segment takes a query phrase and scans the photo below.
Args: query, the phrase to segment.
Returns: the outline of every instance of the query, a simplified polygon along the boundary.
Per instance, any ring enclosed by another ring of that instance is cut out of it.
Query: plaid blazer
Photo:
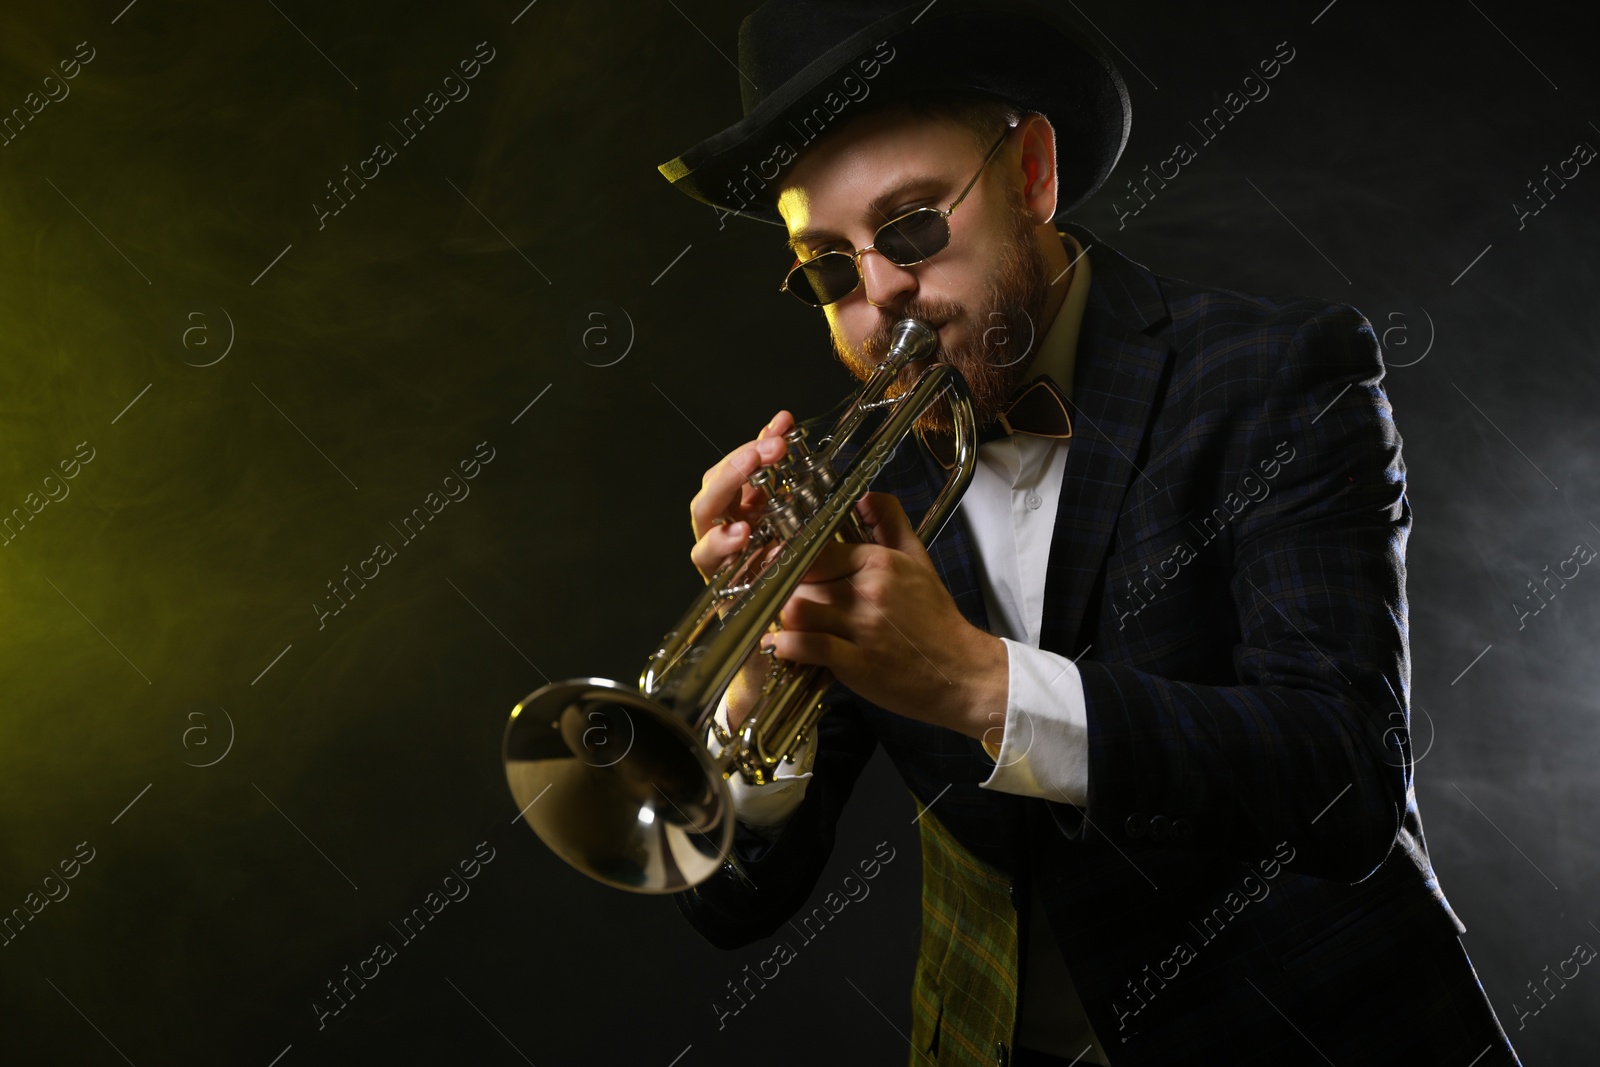
[[[979,789],[994,765],[977,740],[884,711],[836,684],[827,694],[813,779],[796,814],[770,845],[741,826],[735,848],[758,890],[723,872],[674,899],[707,940],[730,949],[770,936],[808,899],[831,852],[835,825],[861,769],[881,743],[913,793],[972,859],[1006,877],[1019,924],[1038,892],[1086,1012],[1115,1067],[1176,1062],[1502,1065],[1518,1063],[1457,936],[1464,931],[1431,869],[1413,785],[1404,550],[1411,523],[1400,437],[1382,387],[1382,356],[1370,323],[1351,306],[1248,295],[1155,275],[1078,226],[1069,226],[1095,262],[1071,389],[1074,424],[1047,571],[1041,647],[1076,659],[1087,701],[1088,807]],[[963,616],[987,630],[975,546],[959,509],[928,549]],[[896,494],[915,524],[945,478],[914,438],[900,448],[873,487]],[[918,969],[934,972],[961,923],[925,931]],[[937,1040],[943,1026],[920,1029],[936,1062],[978,1062]],[[934,1060],[928,1047],[912,1048],[912,1061]]]

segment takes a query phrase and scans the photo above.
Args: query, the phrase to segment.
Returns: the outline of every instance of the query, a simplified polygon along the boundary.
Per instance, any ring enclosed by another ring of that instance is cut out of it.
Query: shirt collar
[[[1090,286],[1090,260],[1077,240],[1070,232],[1058,231],[1069,260],[1074,266],[1067,293],[1039,345],[1038,351],[1022,380],[1027,382],[1040,374],[1047,374],[1069,398],[1071,394],[1076,352],[1082,318]]]

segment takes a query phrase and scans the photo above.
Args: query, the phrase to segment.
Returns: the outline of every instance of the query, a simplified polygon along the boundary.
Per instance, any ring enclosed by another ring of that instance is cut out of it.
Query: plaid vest
[[[924,1067],[928,1064],[1003,1064],[1009,1061],[1018,997],[1018,951],[1019,917],[1010,897],[1011,879],[967,851],[928,810],[919,819],[923,869],[921,940],[912,991],[911,1065]]]

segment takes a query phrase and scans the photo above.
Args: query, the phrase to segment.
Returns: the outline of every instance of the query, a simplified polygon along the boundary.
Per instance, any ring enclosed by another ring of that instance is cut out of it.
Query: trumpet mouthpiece
[[[924,321],[913,318],[904,318],[893,327],[891,345],[883,363],[897,371],[910,362],[931,356],[938,345],[938,336],[936,330]]]

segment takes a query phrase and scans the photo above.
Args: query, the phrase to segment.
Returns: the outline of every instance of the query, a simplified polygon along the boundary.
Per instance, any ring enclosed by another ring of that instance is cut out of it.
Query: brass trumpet
[[[789,760],[822,713],[822,698],[834,680],[828,669],[771,659],[758,701],[731,735],[713,721],[723,692],[829,540],[872,541],[854,508],[930,403],[949,398],[956,456],[950,476],[916,531],[924,542],[941,528],[963,495],[975,469],[978,442],[968,385],[956,367],[931,361],[908,390],[893,399],[884,396],[906,365],[932,356],[939,342],[934,328],[910,317],[895,324],[889,351],[814,451],[807,449],[804,426],[786,433],[790,452],[750,478],[769,498],[744,550],[726,561],[646,663],[637,689],[603,678],[576,678],[544,685],[513,708],[503,741],[504,773],[524,819],[557,856],[592,878],[618,888],[643,893],[669,893],[691,888],[732,858],[736,815],[727,779],[736,772],[753,785],[768,782],[779,763]],[[849,447],[863,426],[885,408],[887,413],[858,449]],[[714,757],[705,738],[714,729],[723,749]]]

